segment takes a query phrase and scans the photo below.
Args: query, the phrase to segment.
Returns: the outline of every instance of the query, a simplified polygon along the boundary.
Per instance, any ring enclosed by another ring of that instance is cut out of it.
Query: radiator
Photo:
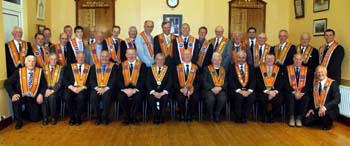
[[[348,86],[346,86],[340,85],[341,101],[339,105],[340,111],[340,115],[342,115],[348,118],[350,118],[350,87]]]

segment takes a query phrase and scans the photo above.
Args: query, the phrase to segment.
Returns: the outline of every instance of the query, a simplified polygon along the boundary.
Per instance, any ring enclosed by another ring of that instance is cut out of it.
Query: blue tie
[[[103,64],[102,67],[102,73],[104,74],[106,70],[106,64]]]
[[[31,90],[33,83],[33,71],[32,71],[30,72],[29,73],[29,78],[28,85]]]

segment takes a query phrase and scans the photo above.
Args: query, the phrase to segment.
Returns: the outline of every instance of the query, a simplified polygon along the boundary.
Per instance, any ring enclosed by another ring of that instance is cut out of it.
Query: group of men
[[[303,33],[300,38],[300,44],[296,46],[289,42],[287,30],[280,30],[278,36],[281,43],[269,46],[266,34],[262,33],[257,36],[255,27],[250,27],[247,32],[247,38],[243,39],[242,33],[236,32],[229,38],[223,36],[224,30],[222,26],[216,26],[215,31],[215,37],[207,39],[207,28],[203,26],[198,29],[198,39],[190,34],[190,25],[186,23],[182,24],[180,37],[170,33],[172,22],[164,21],[161,25],[163,32],[153,37],[154,22],[147,19],[144,23],[144,31],[138,33],[136,27],[132,26],[128,30],[129,37],[124,40],[118,37],[121,29],[119,26],[114,26],[109,36],[105,38],[103,32],[95,31],[94,27],[89,28],[90,35],[88,40],[83,38],[84,29],[80,25],[74,28],[75,37],[72,36],[72,27],[68,25],[64,27],[64,32],[59,35],[59,44],[55,44],[50,41],[50,29],[45,29],[44,34],[36,33],[34,45],[22,40],[22,29],[16,26],[12,32],[14,38],[6,44],[6,55],[8,79],[5,83],[5,87],[9,94],[13,104],[17,130],[23,126],[23,118],[27,117],[30,121],[38,121],[42,118],[43,126],[49,123],[56,124],[57,120],[57,101],[62,99],[67,105],[70,117],[69,125],[78,125],[82,123],[81,117],[86,105],[86,101],[90,101],[96,120],[96,125],[109,123],[109,114],[111,103],[118,101],[124,114],[124,124],[138,123],[137,115],[143,100],[148,101],[153,114],[153,123],[158,124],[164,122],[165,113],[169,100],[175,101],[178,106],[179,120],[184,121],[191,121],[200,101],[205,101],[208,120],[219,122],[221,112],[227,102],[233,106],[236,123],[246,123],[253,106],[261,107],[262,122],[273,122],[284,102],[288,106],[290,117],[289,126],[293,127],[310,126],[320,122],[325,130],[332,128],[332,121],[337,118],[339,112],[338,105],[340,101],[339,87],[341,76],[341,64],[344,57],[344,49],[335,39],[335,30],[327,29],[324,35],[326,42],[319,50],[309,45],[310,37],[309,33]]]

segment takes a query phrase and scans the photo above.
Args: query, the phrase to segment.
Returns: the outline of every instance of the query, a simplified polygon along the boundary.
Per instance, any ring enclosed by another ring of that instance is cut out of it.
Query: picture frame
[[[176,14],[164,14],[163,17],[163,21],[167,21],[166,20],[171,22],[171,31],[169,32],[176,34],[174,35],[178,35],[178,37],[181,33],[182,17],[182,15]]]
[[[43,33],[43,32],[46,27],[46,26],[38,24],[37,25],[37,33]]]
[[[37,4],[36,15],[37,19],[42,20],[44,20],[46,15],[46,11],[45,13],[46,7],[46,0],[37,0]]]
[[[329,10],[330,4],[330,0],[313,0],[313,11],[314,13],[318,12],[325,11]]]
[[[324,32],[327,28],[327,18],[324,18],[320,19],[315,19],[313,22],[313,35],[316,36],[323,36],[324,34]]]
[[[295,18],[304,18],[305,9],[304,8],[304,0],[294,0],[294,6],[295,14]]]

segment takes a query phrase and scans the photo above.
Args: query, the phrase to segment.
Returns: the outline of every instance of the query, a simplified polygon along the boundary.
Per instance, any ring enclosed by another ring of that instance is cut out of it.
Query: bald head
[[[223,27],[219,25],[219,27],[218,25],[215,29],[215,33],[217,39],[218,38],[222,37],[224,32],[224,28]]]
[[[102,43],[104,39],[104,37],[103,32],[99,31],[98,30],[95,34],[96,43],[98,44],[102,44]]]
[[[145,33],[150,34],[152,33],[154,26],[154,22],[151,20],[146,20],[144,23],[144,29]]]
[[[23,32],[22,28],[18,26],[15,26],[12,31],[13,38],[17,41],[21,41],[22,40]]]
[[[264,45],[266,42],[267,41],[267,37],[265,33],[260,33],[258,36],[258,42],[260,45]]]
[[[233,38],[233,42],[236,44],[240,44],[242,41],[242,33],[238,31],[236,31],[235,33],[234,31],[232,38]]]
[[[300,41],[301,45],[305,47],[308,46],[311,39],[311,37],[309,33],[303,32],[305,33],[302,33],[300,37]]]
[[[188,36],[190,32],[190,25],[187,23],[183,23],[181,26],[181,34],[184,36]]]

